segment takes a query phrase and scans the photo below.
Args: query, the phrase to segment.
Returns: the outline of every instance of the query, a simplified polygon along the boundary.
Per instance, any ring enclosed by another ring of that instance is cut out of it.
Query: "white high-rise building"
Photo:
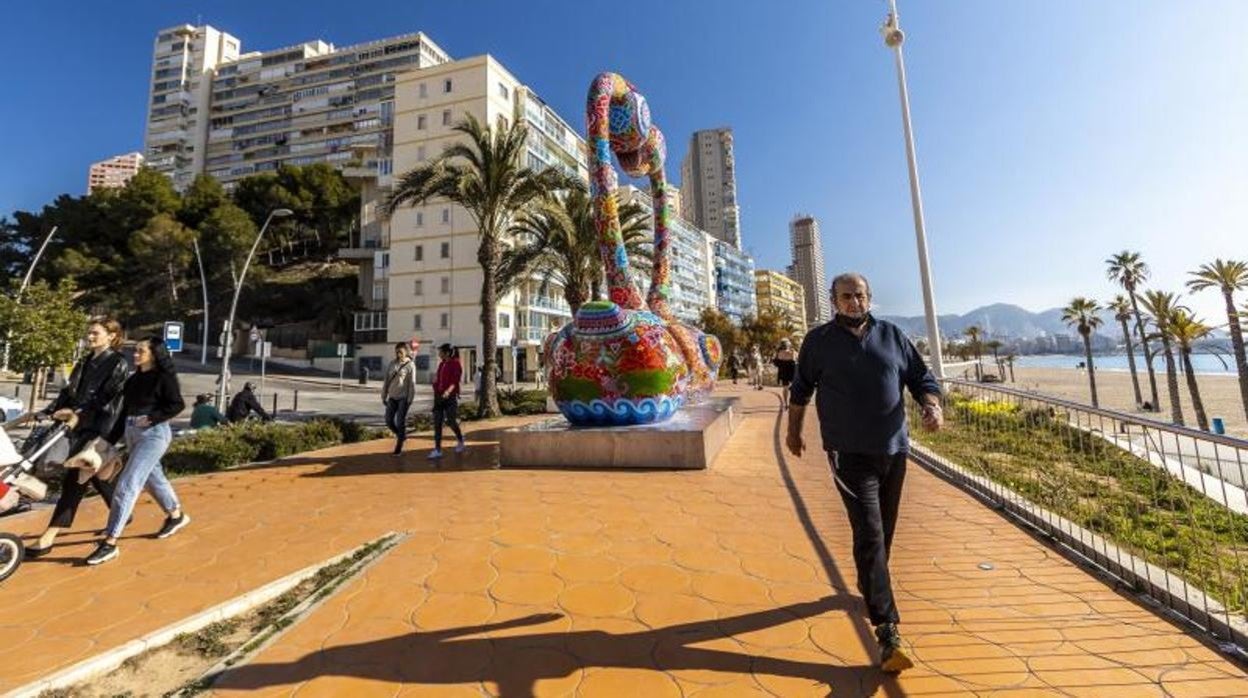
[[[90,166],[88,176],[88,194],[100,189],[122,188],[136,174],[142,166],[144,161],[143,155],[137,151],[127,154],[115,156],[106,160],[94,163]]]
[[[735,164],[732,129],[726,127],[695,132],[691,137],[689,149],[681,165],[681,201],[682,215],[697,227],[709,233],[717,239],[741,249],[741,237],[735,178]]]
[[[204,171],[204,152],[207,138],[213,73],[218,67],[239,57],[241,41],[208,25],[197,27],[187,24],[159,31],[154,44],[143,155],[147,158],[147,165],[170,176],[178,190],[187,187],[197,173]]]
[[[790,223],[790,238],[793,263],[789,268],[790,276],[801,284],[805,295],[806,317],[807,325],[812,328],[831,319],[831,306],[824,268],[824,258],[818,222],[812,215],[798,214]]]

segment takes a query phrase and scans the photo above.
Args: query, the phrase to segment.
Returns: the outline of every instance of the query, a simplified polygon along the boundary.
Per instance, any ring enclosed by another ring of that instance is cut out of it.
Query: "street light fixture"
[[[49,243],[60,227],[54,225],[41,244],[30,264],[17,293],[16,301],[20,302],[21,298],[31,281],[34,269],[44,252]],[[9,330],[6,329],[5,339],[3,345],[3,355],[0,366],[0,371],[6,372],[9,370],[10,348],[10,337]]]
[[[933,292],[914,142],[911,124],[910,110],[902,46],[905,36],[899,25],[899,17],[896,7],[896,0],[889,0],[890,12],[880,30],[886,46],[894,51],[897,68],[905,144],[906,148],[915,232],[926,318],[929,353],[934,374],[939,378],[944,378],[943,355]]]
[[[217,404],[219,408],[225,405],[228,368],[232,352],[233,336],[233,325],[240,293],[250,264],[267,228],[275,217],[288,217],[293,215],[294,211],[284,208],[276,208],[269,213],[250,250],[235,287],[228,321],[225,326],[223,349],[223,358],[218,387]]]

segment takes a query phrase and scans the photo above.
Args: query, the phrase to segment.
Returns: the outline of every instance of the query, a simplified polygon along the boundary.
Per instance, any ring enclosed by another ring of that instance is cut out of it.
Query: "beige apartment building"
[[[144,161],[143,155],[137,151],[122,155],[118,155],[103,161],[92,164],[89,168],[87,190],[88,194],[100,189],[122,188],[136,174],[142,166]]]
[[[477,261],[478,234],[476,224],[464,208],[436,199],[422,206],[400,209],[389,222],[388,306],[385,320],[386,344],[363,344],[360,356],[379,364],[390,356],[390,344],[415,338],[422,341],[417,363],[424,371],[433,367],[434,346],[445,342],[457,347],[468,373],[472,375],[480,361],[482,334],[480,294],[484,279]],[[486,55],[446,63],[401,74],[395,85],[393,165],[395,177],[435,159],[449,144],[467,138],[452,128],[470,114],[486,125],[505,126],[522,120],[530,132],[525,164],[536,169],[554,167],[587,178],[586,148],[578,133],[496,59]],[[544,285],[537,277],[524,281],[498,303],[498,354],[506,381],[534,379],[541,343],[547,334],[572,319],[557,283]]]
[[[754,272],[758,312],[771,311],[791,321],[796,328],[799,337],[807,333],[805,294],[801,284],[778,271],[759,269]]]
[[[691,135],[689,148],[681,164],[681,185],[682,215],[697,227],[709,233],[715,238],[740,250],[742,246],[735,176],[735,161],[732,129],[726,127],[699,131]]]

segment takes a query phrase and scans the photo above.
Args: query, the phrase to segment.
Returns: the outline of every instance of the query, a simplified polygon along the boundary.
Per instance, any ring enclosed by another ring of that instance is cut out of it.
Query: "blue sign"
[[[170,321],[164,322],[163,335],[164,342],[169,352],[174,353],[183,351],[183,332],[184,326],[182,322]]]

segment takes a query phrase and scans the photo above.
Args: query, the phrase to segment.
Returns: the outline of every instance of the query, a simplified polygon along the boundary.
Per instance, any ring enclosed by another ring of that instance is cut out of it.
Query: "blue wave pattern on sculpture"
[[[661,422],[671,418],[683,405],[684,399],[663,397],[658,399],[648,398],[629,402],[619,401],[612,403],[596,399],[587,403],[583,401],[560,401],[558,407],[569,422],[579,425],[610,426],[620,426]]]

